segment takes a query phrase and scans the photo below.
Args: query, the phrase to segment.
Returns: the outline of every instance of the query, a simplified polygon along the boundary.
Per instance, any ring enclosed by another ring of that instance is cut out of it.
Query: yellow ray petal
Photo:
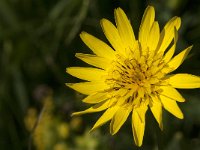
[[[82,100],[83,102],[93,104],[98,103],[104,101],[108,99],[107,93],[103,92],[98,92],[93,94],[92,94],[88,96]]]
[[[100,69],[88,67],[70,67],[66,69],[66,72],[78,78],[89,81],[95,81],[102,80],[103,78],[104,75],[105,77],[105,71]]]
[[[111,107],[107,109],[104,113],[97,121],[91,130],[92,131],[106,123],[107,121],[111,120],[113,116],[114,116],[116,112],[119,108],[118,106],[113,106],[115,107]]]
[[[175,88],[183,89],[187,89],[200,88],[200,77],[198,76],[193,75],[189,74],[176,74],[171,76],[167,79],[170,85]]]
[[[148,108],[146,104],[142,103],[141,103],[139,108],[135,108],[135,110],[138,114],[140,119],[141,119],[141,122],[145,122],[145,115]]]
[[[161,130],[163,130],[162,114],[162,107],[161,103],[155,95],[153,98],[152,96],[152,106],[151,104],[150,108],[155,118],[158,123]]]
[[[133,44],[135,43],[135,38],[133,30],[129,20],[128,19],[126,15],[122,9],[121,8],[117,8],[117,10],[116,8],[114,12],[115,16],[115,19],[118,31],[119,31],[119,34],[123,43],[125,44],[126,48],[133,48]]]
[[[112,119],[111,123],[110,124],[110,132],[112,135],[116,134],[127,119],[131,111],[131,107],[120,107],[117,111]]]
[[[95,55],[88,54],[76,53],[76,54],[75,56],[85,62],[91,65],[102,69],[106,69],[110,64],[110,60],[107,59],[102,57],[99,57]]]
[[[143,49],[146,49],[147,44],[149,37],[149,33],[155,18],[155,11],[153,7],[152,6],[148,6],[145,11],[142,19],[139,31],[139,42],[140,42]]]
[[[143,109],[137,108],[137,110],[135,109],[133,110],[132,115],[132,129],[135,143],[137,146],[141,146],[143,141],[144,131],[145,130],[145,115],[146,111],[144,112],[145,109]],[[141,120],[141,117],[140,117],[141,115],[143,119]],[[142,120],[144,120],[143,122]]]
[[[154,52],[156,48],[160,37],[160,32],[159,25],[157,21],[155,21],[152,26],[150,30],[149,37],[148,42],[147,40],[147,45],[149,48],[149,50],[153,52],[153,50]]]
[[[168,64],[169,68],[169,69],[168,73],[173,71],[177,69],[183,62],[189,53],[192,48],[192,46],[191,46],[187,48],[181,52],[173,58],[171,60]]]
[[[164,108],[169,112],[175,116],[180,119],[183,119],[183,114],[176,102],[176,101],[173,100],[165,96],[161,95],[159,96]]]
[[[71,115],[73,116],[78,115],[82,115],[88,113],[93,113],[102,111],[108,108],[110,103],[110,101],[104,101],[106,102],[102,102],[95,105],[83,111],[76,112]]]
[[[174,36],[173,37],[174,33],[174,27],[178,30],[180,27],[181,23],[181,19],[178,17],[174,17],[168,21],[161,33],[160,38],[160,39],[157,49],[159,49],[158,52],[160,52],[164,53],[167,48],[171,42]]]
[[[114,25],[108,20],[106,19],[102,19],[101,21],[101,25],[105,35],[108,40],[111,44],[113,48],[117,51],[122,53],[123,54],[125,50],[124,46],[120,37],[118,31]]]
[[[88,95],[95,93],[99,91],[104,91],[107,87],[107,85],[105,83],[101,82],[83,82],[79,83],[66,83],[67,86],[83,94]]]
[[[140,44],[137,40],[134,46],[133,51],[133,52],[130,56],[134,57],[137,61],[138,60],[141,58],[142,53],[141,49]]]
[[[171,47],[166,53],[163,59],[164,62],[168,63],[170,61],[174,54],[176,48],[176,44],[178,40],[178,32],[176,28],[174,28],[174,43]]]
[[[113,59],[115,56],[113,49],[105,43],[97,38],[85,32],[82,32],[80,35],[81,38],[84,43],[98,56],[107,58],[108,59]]]
[[[160,89],[161,87],[162,91],[161,95],[165,96],[179,102],[185,102],[185,100],[182,96],[176,89],[171,86],[161,86]]]
[[[144,88],[141,88],[141,86],[138,90],[138,97],[139,99],[144,97],[145,92]]]
[[[174,43],[168,51],[163,58],[163,61],[166,63],[168,63],[173,56],[176,48],[176,43],[175,45]],[[166,72],[168,70],[173,70],[171,68],[167,68]]]

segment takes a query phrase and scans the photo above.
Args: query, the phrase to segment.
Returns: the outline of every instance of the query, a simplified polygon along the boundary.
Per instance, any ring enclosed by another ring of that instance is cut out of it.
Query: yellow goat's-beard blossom
[[[73,113],[73,115],[78,115],[97,112],[104,111],[103,115],[96,122],[92,129],[93,130],[99,127],[105,123],[111,120],[110,125],[110,134],[115,135],[127,119],[131,111],[133,137],[137,146],[141,146],[142,144],[145,126],[145,113],[149,107],[161,129],[163,128],[162,119],[162,107],[178,118],[183,119],[183,114],[177,104],[177,102],[184,102],[185,100],[176,89],[185,89],[200,88],[200,77],[184,73],[176,74],[170,74],[182,64],[192,47],[193,46],[188,47],[177,55],[173,57],[176,47],[178,35],[177,31],[180,27],[181,23],[181,19],[178,17],[174,17],[168,21],[163,30],[160,32],[158,21],[155,21],[155,11],[153,7],[148,6],[145,11],[140,26],[138,40],[135,37],[131,24],[123,10],[120,8],[115,9],[114,13],[116,26],[106,19],[101,19],[101,25],[105,35],[112,47],[93,36],[85,32],[81,32],[80,36],[84,43],[92,50],[94,54],[87,54],[77,53],[76,57],[89,64],[96,67],[73,67],[67,68],[67,73],[84,80],[87,82],[75,83],[67,83],[67,86],[79,92],[88,96],[82,100],[84,103],[88,103],[94,105],[87,110]]]

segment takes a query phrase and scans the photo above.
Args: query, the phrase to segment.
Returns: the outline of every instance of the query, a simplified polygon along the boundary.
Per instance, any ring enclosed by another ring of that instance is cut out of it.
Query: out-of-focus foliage
[[[38,114],[36,108],[29,108],[27,113],[24,119],[25,126],[27,130],[32,134],[30,134],[29,143],[29,150],[32,145],[32,141],[34,143],[33,144],[37,150],[45,150],[49,149],[58,150],[78,149],[82,150],[83,149],[91,150],[96,149],[98,145],[100,140],[99,141],[100,136],[99,133],[93,134],[89,134],[88,130],[84,131],[83,135],[75,135],[76,131],[79,131],[82,125],[82,118],[78,117],[75,117],[68,122],[67,122],[59,117],[61,116],[54,114],[55,109],[54,107],[55,105],[52,98],[52,95],[48,95],[48,96],[44,98],[42,111],[39,116],[38,118]]]
[[[74,111],[85,109],[85,107],[80,101],[84,96],[71,90],[65,86],[64,82],[74,82],[78,80],[70,76],[65,73],[65,68],[71,66],[87,66],[73,56],[77,52],[90,53],[89,49],[80,41],[79,33],[83,30],[93,34],[101,39],[106,40],[100,27],[99,22],[101,18],[105,17],[114,21],[113,14],[114,7],[122,7],[128,15],[135,30],[137,32],[143,12],[147,5],[153,5],[156,10],[157,19],[163,26],[169,18],[176,15],[182,17],[182,25],[179,34],[179,40],[177,49],[177,53],[187,46],[193,44],[194,46],[189,57],[176,72],[187,72],[200,76],[200,0],[89,0],[0,0],[0,149],[5,150],[19,150],[23,149],[50,150],[113,150],[132,149],[136,148],[133,143],[130,123],[126,123],[117,135],[112,137],[108,133],[108,126],[105,125],[102,129],[89,133],[90,129],[99,116],[98,114],[82,116],[78,118],[71,118],[70,114]],[[179,120],[173,117],[168,113],[164,113],[164,128],[163,132],[160,131],[150,112],[147,115],[147,123],[144,140],[142,149],[188,150],[186,149],[196,150],[200,149],[200,89],[186,91],[182,90],[180,91],[188,101],[180,104],[185,116],[184,120]]]

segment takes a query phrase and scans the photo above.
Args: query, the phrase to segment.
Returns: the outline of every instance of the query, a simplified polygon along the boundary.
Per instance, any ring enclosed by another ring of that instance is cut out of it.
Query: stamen
[[[152,95],[157,95],[160,93],[159,89],[155,88],[157,87],[161,84],[161,80],[164,75],[166,74],[162,72],[163,68],[167,67],[165,63],[165,62],[162,61],[162,55],[159,54],[155,56],[150,55],[149,49],[147,49],[145,53],[146,54],[141,55],[141,57],[139,60],[134,58],[135,57],[129,58],[122,56],[124,55],[117,54],[116,56],[116,60],[112,62],[113,67],[111,67],[108,71],[108,75],[105,82],[110,86],[109,92],[116,91],[116,92],[122,89],[126,89],[127,93],[123,96],[124,101],[120,100],[120,105],[122,101],[125,104],[138,105],[142,102],[146,101],[148,103],[151,96]],[[117,96],[118,98],[122,97],[119,92]],[[133,53],[133,50],[129,52]]]

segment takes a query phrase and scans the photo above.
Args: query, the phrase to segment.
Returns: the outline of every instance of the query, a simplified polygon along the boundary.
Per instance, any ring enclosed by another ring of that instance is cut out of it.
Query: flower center
[[[160,91],[159,86],[162,82],[161,78],[166,74],[162,73],[162,69],[165,67],[165,63],[162,61],[162,57],[156,56],[153,58],[151,58],[146,55],[140,57],[140,59],[130,58],[126,58],[121,55],[117,55],[117,59],[114,61],[112,66],[108,71],[108,78],[106,79],[106,83],[110,86],[109,90],[108,90],[111,96],[116,98],[117,99],[122,98],[121,104],[128,103],[136,105],[140,104],[142,102],[147,102],[148,104],[147,98],[148,100],[150,96],[154,94],[158,94]]]

